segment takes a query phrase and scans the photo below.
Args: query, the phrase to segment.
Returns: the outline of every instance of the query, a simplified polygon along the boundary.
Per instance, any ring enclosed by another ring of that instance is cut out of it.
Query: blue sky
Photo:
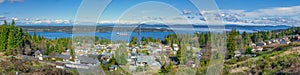
[[[52,19],[59,19],[72,20],[75,18],[78,7],[80,6],[81,0],[0,0],[0,16],[22,18],[31,18]],[[280,7],[287,7],[300,6],[300,0],[216,0],[216,2],[218,6],[221,10],[244,10],[244,12],[259,11],[262,9],[270,9]],[[186,10],[197,11],[193,5],[187,0],[112,0],[111,4],[109,5],[103,14],[104,14],[103,18],[108,19],[115,19],[122,14],[125,10],[134,5],[142,2],[151,1],[159,1],[164,2],[171,5],[175,7],[179,10]]]

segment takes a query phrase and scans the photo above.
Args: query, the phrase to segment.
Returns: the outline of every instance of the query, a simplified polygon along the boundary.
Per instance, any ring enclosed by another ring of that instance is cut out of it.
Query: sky
[[[46,20],[47,21],[73,21],[76,17],[77,11],[81,4],[82,0],[0,0],[0,18],[11,19],[19,19],[19,20],[23,19],[28,21],[32,19],[36,21]],[[238,14],[242,13],[247,15],[247,17],[238,17],[238,19],[258,18],[262,18],[262,16],[267,17],[288,17],[288,19],[296,20],[300,19],[299,14],[300,16],[300,0],[216,0],[216,3],[220,10],[227,12],[235,12],[233,14],[238,13]],[[198,11],[192,3],[187,0],[113,0],[107,7],[101,16],[101,20],[108,21],[113,21],[119,18],[124,12],[128,11],[127,9],[132,7],[137,4],[149,1],[153,1],[165,3],[170,5],[175,8],[179,11],[194,12]],[[153,8],[149,7],[148,9],[160,9],[153,4]],[[156,13],[157,11],[151,11]],[[136,16],[132,18],[137,18]],[[229,17],[230,18],[233,16]]]

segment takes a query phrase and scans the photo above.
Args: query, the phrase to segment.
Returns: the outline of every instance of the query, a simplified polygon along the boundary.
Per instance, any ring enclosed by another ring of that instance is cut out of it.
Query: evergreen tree
[[[115,54],[116,62],[117,60],[118,64],[122,64],[123,65],[127,64],[127,53],[128,53],[126,49],[126,46],[123,44],[122,44],[116,49]]]
[[[49,42],[47,42],[46,45],[46,51],[44,53],[45,55],[49,55],[51,52],[51,47]]]
[[[138,44],[138,40],[137,37],[133,36],[130,41],[130,46],[134,46],[134,45]]]
[[[188,56],[186,44],[184,42],[180,42],[180,45],[178,46],[180,46],[178,51],[177,52],[176,56],[180,61],[180,63],[185,64],[183,63],[187,62],[188,58],[187,59]]]
[[[246,50],[246,54],[252,54],[252,48],[250,47],[249,46]]]
[[[15,20],[12,20],[12,24],[10,25],[14,26],[15,24]]]
[[[1,28],[0,33],[0,51],[2,51],[2,52],[6,50],[7,46],[8,42],[7,44],[8,39],[7,41],[9,33],[9,28],[7,26],[3,26],[1,27],[0,28]]]
[[[5,20],[4,20],[4,24],[2,25],[6,25],[4,26],[8,25],[7,21]]]
[[[11,28],[8,35],[8,39],[7,43],[9,43],[7,45],[6,54],[10,55],[11,53],[12,55],[12,48],[15,48],[17,46],[15,44],[17,43],[15,42],[15,40],[16,42],[15,37],[19,37],[15,35],[15,30],[16,32],[15,28],[11,27],[9,28]]]
[[[232,58],[234,55],[234,51],[237,50],[236,39],[236,32],[234,28],[229,34],[227,38],[227,50],[228,54],[227,58]]]
[[[250,44],[251,40],[249,36],[246,32],[244,32],[242,33],[243,41],[244,46],[248,46]]]
[[[34,42],[37,42],[37,35],[35,31],[32,37],[32,41]]]

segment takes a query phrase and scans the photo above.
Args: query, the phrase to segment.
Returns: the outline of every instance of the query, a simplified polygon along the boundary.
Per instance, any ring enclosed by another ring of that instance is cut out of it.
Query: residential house
[[[300,37],[297,33],[295,36],[294,34],[294,37],[292,41],[295,42],[299,42],[300,41]]]
[[[107,69],[110,71],[114,71],[118,69],[118,66],[116,65],[112,65]]]
[[[238,57],[242,56],[242,53],[238,50],[236,51],[234,51],[234,55],[235,53],[234,57]]]
[[[173,51],[172,47],[167,45],[165,46],[164,47],[162,51],[162,53],[168,54]]]
[[[63,62],[64,61],[70,61],[71,56],[69,55],[57,54],[55,54],[54,58],[61,58]]]
[[[263,47],[257,46],[252,48],[252,52],[258,52],[263,50]]]
[[[66,67],[73,68],[88,69],[90,69],[92,67],[98,66],[96,65],[100,62],[97,61],[97,59],[89,58],[91,57],[81,56],[76,56],[74,60],[74,62],[71,62],[67,63],[66,61],[65,65]]]
[[[92,66],[97,66],[95,65],[99,63],[97,60],[97,59],[92,58],[84,56],[79,56],[78,59],[79,59],[81,64],[86,64]]]
[[[106,46],[105,45],[97,44],[99,45],[95,45],[96,50],[99,50],[106,49]]]
[[[173,49],[174,51],[178,51],[179,49],[179,45],[177,44],[173,44]]]
[[[265,44],[269,45],[273,44],[272,41],[269,40],[265,42],[267,43]]]
[[[111,58],[111,54],[106,53],[104,54],[98,55],[98,58],[99,62],[103,63],[101,64],[106,64],[109,60]]]
[[[264,42],[260,42],[255,45],[257,46],[265,46],[267,44]]]
[[[256,47],[256,44],[255,44],[251,42],[250,44],[249,44],[251,48]]]
[[[39,50],[38,50],[34,52],[35,58],[38,58],[39,60],[43,60],[43,55],[41,51]]]
[[[66,67],[67,66],[63,63],[56,62],[56,64],[55,62],[56,68],[65,69]]]
[[[137,51],[140,49],[138,47],[134,47],[130,50],[132,50],[131,53],[133,54],[137,54]]]
[[[272,40],[268,40],[271,41],[273,43],[278,43],[280,41],[277,39],[270,39]]]
[[[199,50],[201,51],[196,52],[196,57],[197,57],[199,61],[201,61],[203,53],[204,50]]]
[[[136,64],[139,66],[143,66],[148,65],[151,67],[161,67],[161,64],[157,61],[156,61],[154,56],[137,56]]]
[[[288,37],[285,37],[280,40],[280,44],[289,44],[290,43],[290,39],[289,41]]]

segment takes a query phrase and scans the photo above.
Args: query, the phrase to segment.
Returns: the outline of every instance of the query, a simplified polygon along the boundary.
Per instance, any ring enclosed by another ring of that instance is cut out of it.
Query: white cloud
[[[194,13],[190,10],[183,10],[182,13],[185,14],[191,14]]]
[[[6,0],[8,1],[11,3],[22,2],[26,1],[24,0]],[[7,1],[5,0],[0,0],[0,1],[0,3],[3,3]]]
[[[0,19],[5,19],[6,17],[5,16],[1,16],[0,14]]]
[[[248,17],[254,17],[269,16],[300,16],[300,6],[292,6],[290,7],[279,7],[264,9],[260,9],[255,11],[249,12],[244,12],[246,13]]]
[[[24,0],[8,0],[12,3],[21,2],[24,2]]]
[[[252,11],[238,10],[221,10],[220,14],[218,13],[214,15],[217,16],[224,18],[225,24],[229,24],[250,25],[278,25],[283,24],[287,25],[296,24],[300,25],[300,6],[293,6],[289,7],[278,7],[274,8],[262,9]],[[181,15],[184,13],[188,14],[189,13],[194,13],[198,11],[183,10],[182,12],[178,11],[171,11],[169,10],[165,12],[159,12],[162,10],[148,10],[146,11],[132,11],[122,17],[118,20],[109,20],[101,19],[103,20],[96,22],[99,24],[132,24],[149,23],[154,24],[152,23],[163,24],[206,24],[206,22],[201,20],[200,21],[201,15],[196,15],[190,14],[193,16],[187,15]],[[28,18],[24,19],[20,19],[23,23],[30,24],[71,24],[73,23],[69,20],[59,20],[39,19],[33,19],[35,20]],[[210,11],[202,11],[200,12],[202,15],[206,13],[212,14],[211,13]],[[93,21],[85,20],[79,20],[82,22],[87,22],[94,23]],[[12,0],[15,1],[24,1],[22,0]],[[192,18],[186,18],[188,17],[194,17]]]

